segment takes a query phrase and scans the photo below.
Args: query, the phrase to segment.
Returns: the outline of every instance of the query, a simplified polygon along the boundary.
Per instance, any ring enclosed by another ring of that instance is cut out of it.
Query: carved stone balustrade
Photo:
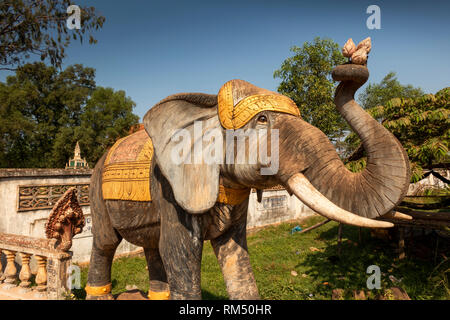
[[[19,276],[20,282],[20,287],[27,289],[30,287],[31,283],[31,275],[32,277],[30,265],[31,254],[23,252],[20,253],[21,256],[22,264],[21,270]]]
[[[36,256],[36,258],[38,265],[38,269],[35,281],[36,281],[37,286],[37,290],[40,292],[45,292],[47,288],[47,279],[46,260],[47,260],[45,256]]]
[[[54,300],[64,299],[66,294],[69,290],[67,287],[67,271],[71,263],[72,252],[64,252],[57,248],[57,239],[43,239],[25,236],[6,234],[0,234],[0,249],[6,257],[6,266],[0,269],[0,274],[4,273],[0,281],[0,290],[11,290],[18,287],[24,292],[29,291],[34,291],[37,293],[36,297],[44,298]],[[33,255],[37,263],[37,273],[35,279],[36,287],[31,287],[31,275],[30,260]],[[22,262],[19,274],[15,262],[16,254],[19,254]]]
[[[4,274],[3,273],[3,267],[1,258],[2,254],[2,250],[0,248],[0,284],[2,283],[5,278]]]
[[[16,281],[16,278],[15,280],[17,270],[15,266],[14,259],[15,261],[15,253],[17,252],[10,250],[3,250],[4,254],[5,254],[7,263],[4,272],[5,279],[4,282],[12,286]]]
[[[71,290],[67,287],[68,269],[71,264],[72,252],[69,251],[72,245],[72,237],[81,232],[85,224],[84,216],[78,201],[76,188],[72,187],[67,190],[55,204],[48,218],[45,228],[46,239],[10,234],[0,234],[0,290],[12,290],[19,288],[22,292],[36,291],[38,297],[46,299],[64,299],[66,294]],[[37,265],[36,276],[34,280],[37,286],[31,289],[31,281],[32,275],[30,265],[30,260],[33,255]],[[17,253],[19,254],[22,264],[18,275],[15,261]],[[6,265],[3,271],[1,260],[2,252],[6,258]],[[11,296],[11,292],[7,293]]]

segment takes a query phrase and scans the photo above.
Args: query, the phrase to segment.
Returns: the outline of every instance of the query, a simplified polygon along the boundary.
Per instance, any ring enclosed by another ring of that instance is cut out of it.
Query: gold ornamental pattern
[[[102,176],[102,193],[104,199],[117,200],[142,201],[151,201],[150,186],[150,171],[153,154],[153,143],[144,130],[138,132],[117,141],[110,150],[106,158]]]
[[[233,112],[234,102],[232,92],[232,81],[227,81],[229,82],[225,83],[219,91],[218,98],[218,113],[220,121],[223,127],[227,129],[233,129]]]
[[[270,111],[286,113],[296,116],[300,116],[300,112],[299,109],[293,100],[286,96],[274,92],[273,94],[266,93],[262,94],[255,94],[247,96],[234,105],[233,90],[233,85],[239,86],[239,84],[232,80],[223,85],[218,94],[218,113],[219,119],[223,127],[227,129],[239,129],[249,122],[257,113],[264,111]]]
[[[241,203],[248,197],[250,192],[250,188],[239,189],[235,189],[226,187],[221,184],[219,184],[219,192],[217,202],[226,204],[231,205],[237,205]]]

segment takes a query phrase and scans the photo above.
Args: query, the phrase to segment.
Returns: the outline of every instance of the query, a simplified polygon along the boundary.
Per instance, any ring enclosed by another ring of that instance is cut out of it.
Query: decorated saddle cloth
[[[145,130],[141,130],[117,141],[110,149],[106,157],[102,174],[102,189],[103,199],[108,200],[151,201],[150,184],[150,172],[153,155],[153,147],[152,142]],[[217,201],[223,203],[233,205],[240,204],[248,197],[250,189],[235,189],[229,188],[219,185],[219,193]]]
[[[112,146],[107,155],[105,161],[102,176],[102,191],[104,199],[117,200],[146,201],[151,201],[150,186],[150,169],[153,156],[153,148],[152,141],[144,129],[119,140]]]

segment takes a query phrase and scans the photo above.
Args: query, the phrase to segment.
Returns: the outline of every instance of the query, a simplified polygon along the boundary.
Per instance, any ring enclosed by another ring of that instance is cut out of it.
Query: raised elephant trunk
[[[372,220],[367,218],[361,217],[345,210],[339,207],[322,195],[309,181],[302,173],[296,173],[288,181],[288,185],[291,191],[304,203],[313,210],[330,219],[351,225],[373,228],[383,228],[392,227],[393,223]]]
[[[307,154],[303,161],[304,165],[300,169],[301,174],[295,174],[288,179],[283,179],[292,191],[306,204],[324,216],[349,224],[371,227],[380,227],[379,222],[371,220],[359,220],[353,215],[349,215],[349,211],[363,217],[374,218],[381,216],[391,211],[401,200],[407,191],[410,179],[409,161],[406,153],[397,139],[379,123],[368,114],[355,102],[354,97],[356,90],[364,84],[368,78],[369,72],[365,66],[351,64],[339,65],[334,69],[332,75],[335,80],[342,81],[336,89],[335,102],[338,110],[352,128],[359,136],[367,153],[367,166],[361,173],[352,173],[344,165],[325,135],[317,133],[317,129],[304,122],[295,124],[303,140],[295,143],[296,149],[301,149]],[[317,202],[319,195],[332,201],[321,199]]]
[[[361,174],[356,176],[361,187],[359,195],[366,194],[367,206],[358,206],[358,212],[367,217],[377,217],[385,214],[394,208],[406,194],[410,180],[410,172],[408,156],[399,141],[385,128],[362,109],[354,100],[354,95],[357,89],[365,83],[370,73],[365,66],[353,65],[341,65],[334,69],[332,75],[334,79],[341,82],[336,90],[335,103],[340,113],[353,129],[360,137],[367,155],[367,166]],[[354,196],[352,200],[356,200]]]

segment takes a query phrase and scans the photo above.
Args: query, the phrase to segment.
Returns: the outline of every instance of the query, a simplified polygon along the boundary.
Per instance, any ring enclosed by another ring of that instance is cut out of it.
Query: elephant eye
[[[267,123],[267,117],[264,115],[260,115],[257,119],[257,120],[259,123],[263,123],[263,124]]]

